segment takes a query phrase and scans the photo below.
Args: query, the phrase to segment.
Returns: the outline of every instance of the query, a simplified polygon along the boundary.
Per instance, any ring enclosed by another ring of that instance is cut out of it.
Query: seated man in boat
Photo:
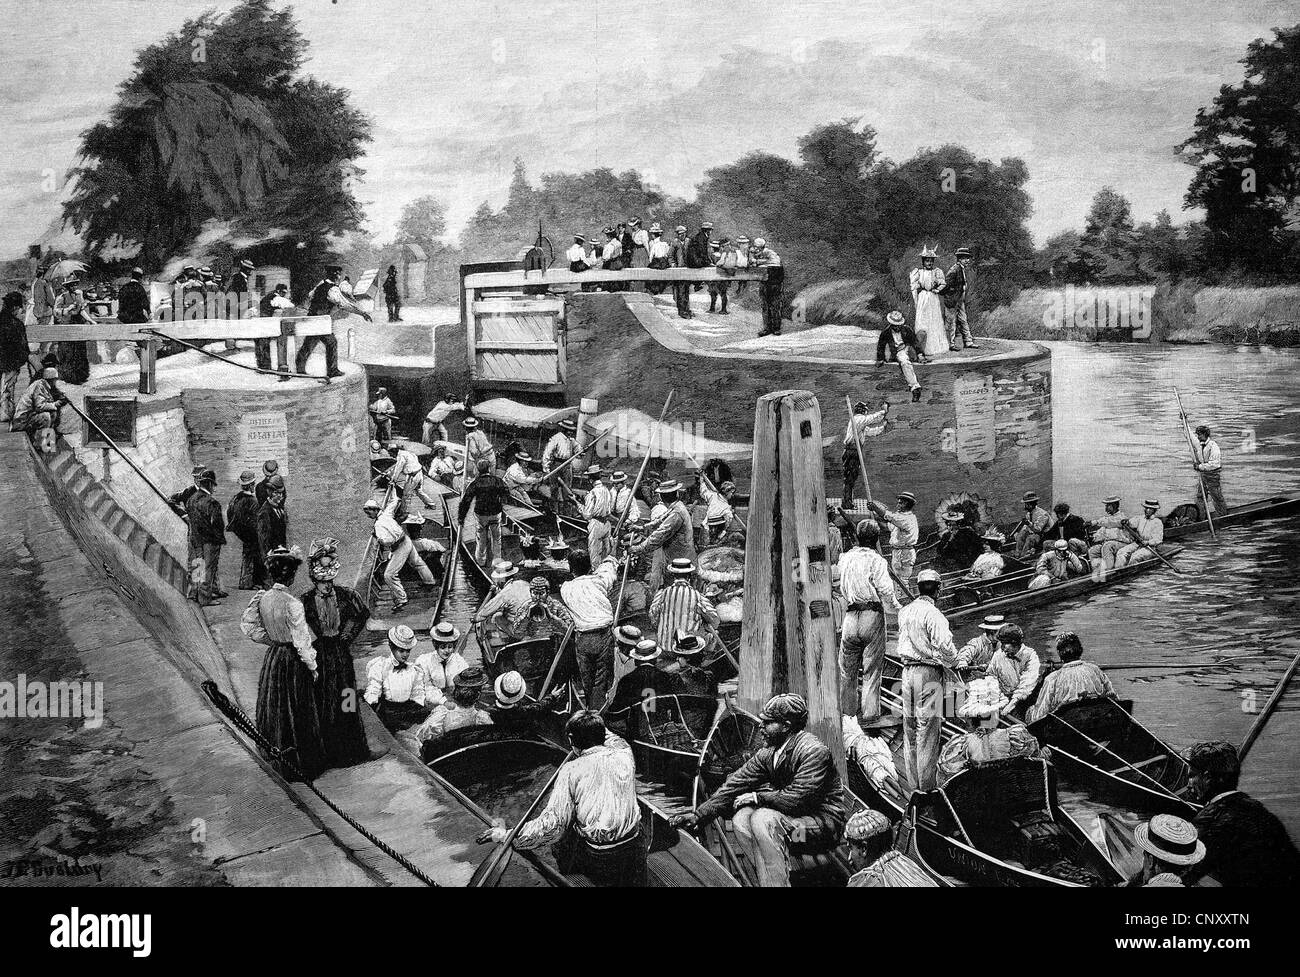
[[[1086,543],[1089,535],[1085,521],[1076,514],[1072,514],[1069,504],[1064,502],[1058,502],[1053,507],[1054,519],[1044,538],[1044,543],[1061,539],[1068,541],[1077,539]]]
[[[1071,578],[1085,574],[1088,570],[1081,558],[1070,549],[1070,544],[1064,540],[1056,540],[1049,549],[1045,550],[1035,565],[1035,574],[1028,584],[1028,589],[1033,590],[1061,583]]]
[[[680,696],[691,697],[680,701],[683,722],[697,739],[703,739],[707,734],[717,709],[718,684],[715,675],[702,667],[707,641],[697,634],[680,631],[675,636],[672,660],[662,664],[661,670],[671,678],[673,692]]]
[[[604,481],[604,474],[599,465],[593,464],[587,468],[586,473],[590,479],[590,487],[580,507],[581,516],[587,520],[587,546],[592,565],[597,566],[607,558],[615,555],[616,545],[612,535],[613,523],[617,518],[613,511],[614,500],[613,495]]]
[[[596,886],[630,887],[647,885],[647,846],[642,839],[640,806],[637,799],[634,758],[629,743],[607,730],[599,712],[581,709],[569,719],[566,729],[575,756],[559,767],[547,804],[539,815],[521,827],[512,844],[517,850],[531,850],[554,844],[556,858],[562,873],[586,875]],[[500,843],[507,838],[511,829],[498,825],[480,834],[478,841]]]
[[[1005,569],[1005,561],[1001,553],[1002,546],[1005,540],[1001,533],[992,530],[980,536],[983,546],[983,552],[972,564],[968,578],[974,580],[990,579],[1001,575]]]
[[[529,698],[526,681],[518,671],[507,671],[498,676],[494,683],[494,703],[488,706],[487,711],[494,725],[505,726],[525,732],[531,731],[552,717],[567,695],[567,686],[563,683],[543,699],[535,700]]]
[[[1206,849],[1195,826],[1183,818],[1162,813],[1154,815],[1148,823],[1137,825],[1133,839],[1143,852],[1143,865],[1137,875],[1128,883],[1128,887],[1184,887],[1183,874],[1205,859]]]
[[[405,625],[398,625],[389,629],[387,636],[388,652],[371,659],[367,666],[367,683],[364,698],[375,710],[378,716],[389,729],[405,727],[425,718],[428,710],[427,692],[422,671],[409,661],[416,644],[416,637],[412,629]]]
[[[1131,541],[1118,550],[1115,557],[1115,568],[1122,568],[1132,562],[1140,562],[1156,558],[1156,547],[1164,542],[1164,525],[1157,513],[1160,502],[1155,499],[1146,499],[1143,503],[1143,516],[1134,523],[1125,523],[1123,527],[1131,538],[1136,535],[1137,540]]]
[[[1011,757],[1039,757],[1040,749],[1037,739],[1022,725],[999,726],[997,722],[1009,703],[996,677],[973,680],[967,686],[964,700],[958,710],[958,716],[967,722],[967,733],[952,738],[944,747],[939,758],[940,783],[944,783],[969,766],[975,766]]]
[[[547,578],[539,575],[532,578],[529,582],[530,605],[524,618],[518,623],[517,640],[528,640],[551,637],[562,637],[574,619],[565,605],[552,595],[551,584]]]
[[[1002,715],[1010,715],[1020,709],[1037,689],[1040,680],[1042,667],[1037,651],[1024,643],[1023,630],[1016,624],[1005,624],[997,632],[998,650],[989,661],[986,671],[987,676],[996,680],[1007,700],[1000,708]]]
[[[730,815],[736,835],[756,869],[760,887],[788,887],[790,883],[790,848],[793,841],[808,849],[826,852],[839,845],[847,818],[841,782],[831,751],[806,729],[809,712],[803,696],[785,692],[769,699],[759,714],[765,745],[733,772],[718,790],[693,812],[673,818],[672,825],[690,830],[701,828],[719,817]]]
[[[1003,615],[994,614],[985,616],[978,627],[979,633],[958,650],[957,665],[958,669],[977,669],[982,674],[999,648],[997,634],[1007,621]]]
[[[428,476],[434,481],[450,488],[455,488],[454,481],[460,474],[462,470],[453,457],[449,456],[446,444],[436,444],[432,447],[427,469]]]
[[[1184,755],[1190,767],[1189,799],[1204,805],[1193,820],[1206,849],[1206,858],[1183,873],[1184,883],[1191,885],[1208,875],[1226,888],[1239,887],[1293,888],[1300,884],[1300,854],[1282,822],[1260,802],[1239,789],[1240,765],[1237,748],[1227,742],[1215,741],[1195,744]]]
[[[672,677],[657,667],[660,651],[657,642],[652,638],[643,638],[630,648],[622,639],[624,629],[620,628],[619,650],[635,666],[618,680],[605,711],[608,723],[629,739],[642,739],[649,735],[649,726],[654,724],[657,697],[674,695],[677,686]]]
[[[983,551],[983,545],[977,531],[966,522],[966,518],[960,511],[950,510],[943,515],[945,527],[936,545],[936,563],[940,572],[967,571]]]
[[[1072,632],[1065,632],[1057,640],[1057,652],[1061,665],[1044,678],[1037,698],[1026,717],[1026,722],[1033,722],[1068,704],[1087,698],[1104,697],[1115,697],[1114,688],[1100,667],[1083,659],[1083,648],[1079,636]]]
[[[509,644],[521,640],[527,624],[527,616],[533,604],[531,585],[520,577],[516,566],[508,562],[504,562],[494,567],[491,575],[494,588],[476,613],[472,622],[476,630],[495,631],[499,645]]]
[[[461,633],[459,629],[449,622],[443,621],[432,626],[430,632],[433,650],[417,657],[414,664],[416,669],[422,672],[425,688],[425,700],[428,705],[435,706],[441,703],[452,688],[456,676],[469,667],[468,662],[457,650]]]
[[[707,636],[714,633],[720,622],[719,615],[711,602],[696,588],[696,565],[688,559],[673,559],[668,566],[669,584],[655,594],[649,608],[650,621],[656,626],[656,637],[661,647],[671,648],[678,630]]]
[[[1022,499],[1024,514],[1012,534],[1016,542],[1014,554],[1017,559],[1026,560],[1032,559],[1039,551],[1051,525],[1051,518],[1047,512],[1039,506],[1039,498],[1035,492],[1031,491],[1025,493]]]
[[[515,454],[512,462],[508,467],[502,479],[511,495],[523,505],[533,505],[528,496],[529,491],[540,484],[540,478],[530,473],[528,466],[532,461],[532,457],[527,451],[521,450]]]
[[[1105,513],[1097,520],[1088,554],[1094,566],[1101,565],[1108,570],[1114,568],[1118,551],[1132,540],[1123,526],[1129,522],[1128,518],[1121,510],[1119,496],[1110,496],[1104,499]]]
[[[435,741],[458,729],[492,724],[492,719],[486,711],[478,707],[477,701],[486,683],[486,675],[479,665],[471,665],[456,675],[450,695],[435,707],[416,733],[416,738],[423,744]]]

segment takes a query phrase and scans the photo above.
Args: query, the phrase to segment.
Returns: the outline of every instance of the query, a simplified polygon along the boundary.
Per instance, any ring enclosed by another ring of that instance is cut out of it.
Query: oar
[[[1201,463],[1201,456],[1192,433],[1187,415],[1181,400],[1179,392],[1175,386],[1174,390],[1184,430],[1192,455],[1194,465]],[[1197,475],[1202,497],[1206,510],[1206,518],[1212,537],[1217,539],[1217,534],[1213,521],[1210,501],[1202,473],[1198,470]]]
[[[538,692],[538,699],[543,698],[549,690],[558,667],[559,662],[574,633],[574,627],[571,622],[558,647],[547,674]]]
[[[1197,663],[1179,663],[1144,662],[1136,663],[1129,662],[1114,664],[1103,665],[1105,671],[1141,669],[1185,669],[1189,670],[1219,667],[1240,660],[1264,657],[1264,653],[1256,653],[1247,655],[1235,656],[1211,662]]]
[[[1300,664],[1300,653],[1292,661],[1271,695],[1264,708],[1248,732],[1238,752],[1239,764],[1244,762],[1245,758],[1271,716]]]
[[[1134,543],[1138,545],[1140,549],[1144,548],[1150,550],[1166,566],[1178,574],[1183,575],[1187,575],[1187,573],[1176,566],[1160,552],[1157,545],[1150,545],[1146,544],[1131,526],[1126,525],[1122,527]]]
[[[869,505],[872,501],[872,496],[867,475],[863,450],[856,426],[853,422],[853,408],[850,398],[846,395],[845,399],[849,412],[849,428],[852,434],[861,470],[861,474],[864,485],[864,492]],[[886,568],[891,578],[895,584],[909,600],[915,600],[915,595],[906,584],[898,576],[892,566],[892,561],[886,559]],[[844,512],[842,504],[839,511]]]
[[[1107,772],[1116,776],[1126,770],[1131,770],[1147,781],[1154,785],[1154,789],[1163,794],[1177,797],[1170,789],[1113,751],[1058,715],[1054,714],[1049,714],[1054,721],[1064,726],[1070,731],[1089,743],[1099,755],[1104,753],[1117,760],[1123,765],[1118,768]]]
[[[613,534],[616,548],[621,540],[622,530],[631,506],[635,504],[636,491],[647,467],[652,449],[657,442],[657,434],[673,399],[675,391],[671,388],[652,431],[646,451],[636,477],[630,488],[628,499],[621,512]],[[618,594],[614,607],[614,621],[616,625],[619,620],[624,598],[625,587],[631,561],[630,554],[625,553],[625,562],[621,576]]]
[[[543,799],[553,786],[563,766],[576,755],[576,751],[571,748],[519,821],[488,857],[476,869],[468,883],[469,888],[495,886],[504,873],[512,853],[512,845],[522,827],[528,822]]]

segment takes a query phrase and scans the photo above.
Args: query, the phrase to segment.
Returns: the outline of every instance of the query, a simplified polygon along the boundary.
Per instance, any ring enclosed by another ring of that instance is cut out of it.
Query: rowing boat
[[[444,738],[439,752],[428,760],[428,769],[487,825],[516,823],[526,814],[567,754],[563,748],[539,735],[513,733],[488,726],[458,730]],[[644,838],[648,846],[648,879],[651,887],[736,887],[736,881],[701,844],[685,832],[672,827],[666,815],[646,799],[638,797]],[[551,851],[540,849],[521,853],[540,867],[553,886],[591,886],[587,877],[562,872]]]
[[[1213,518],[1214,529],[1265,519],[1286,516],[1300,512],[1300,494],[1274,496],[1237,506],[1229,507],[1228,512],[1221,515],[1216,513]],[[1168,541],[1181,539],[1210,530],[1209,520],[1197,518],[1190,521],[1180,521],[1181,514],[1195,507],[1189,503],[1172,510],[1164,516],[1164,539]]]

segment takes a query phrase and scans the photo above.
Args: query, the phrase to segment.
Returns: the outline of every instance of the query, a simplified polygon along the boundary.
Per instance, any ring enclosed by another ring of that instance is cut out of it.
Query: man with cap
[[[760,284],[760,292],[764,324],[759,336],[780,334],[782,325],[784,268],[781,259],[775,251],[768,246],[763,237],[754,238],[750,262],[753,267],[766,269],[766,277]]]
[[[982,580],[991,579],[1001,575],[1005,569],[1005,561],[1001,553],[1002,546],[1005,542],[1005,537],[994,528],[980,535],[984,550],[971,566],[967,579],[974,580]]]
[[[758,716],[765,744],[726,779],[722,786],[692,813],[672,818],[672,825],[692,830],[730,814],[735,832],[756,869],[760,887],[789,887],[791,842],[820,851],[829,851],[839,844],[847,819],[841,782],[830,750],[806,729],[809,712],[803,696],[784,692],[769,699]]]
[[[395,405],[388,396],[387,387],[377,387],[375,400],[370,404],[368,410],[374,425],[374,438],[385,444],[392,440],[392,424],[397,416]]]
[[[902,689],[904,728],[904,758],[906,779],[912,790],[930,791],[936,787],[945,694],[945,677],[958,663],[958,654],[947,619],[935,604],[942,586],[940,574],[931,569],[924,569],[917,576],[918,597],[899,611],[897,653],[903,664]]]
[[[960,648],[956,668],[963,669],[977,669],[982,675],[999,647],[996,635],[1006,622],[1005,616],[998,614],[985,615],[978,627],[978,634]]]
[[[1134,523],[1125,522],[1122,526],[1132,541],[1120,547],[1115,556],[1115,568],[1122,568],[1133,562],[1139,562],[1156,558],[1156,548],[1164,542],[1164,523],[1157,514],[1160,504],[1158,499],[1146,499],[1143,503],[1143,516]]]
[[[995,678],[990,677],[970,681],[957,715],[967,723],[967,732],[951,738],[941,751],[938,763],[941,784],[971,766],[978,766],[1013,757],[1039,757],[1041,753],[1038,741],[1023,724],[998,725],[1008,701]]]
[[[589,270],[590,266],[587,260],[586,240],[583,234],[576,234],[573,238],[573,244],[566,250],[566,259],[569,264],[569,271],[573,273],[579,273]]]
[[[530,582],[520,576],[514,563],[504,562],[494,568],[492,576],[493,582],[499,589],[485,599],[473,618],[473,625],[480,630],[490,627],[495,632],[502,646],[523,640],[527,627],[528,615],[534,603]]]
[[[1017,624],[1004,624],[996,634],[999,647],[986,667],[986,676],[996,679],[1007,700],[1001,708],[1003,716],[1021,712],[1037,690],[1042,674],[1042,664],[1037,652],[1025,643],[1022,629]]]
[[[436,448],[435,441],[449,441],[449,435],[445,422],[453,412],[466,410],[465,404],[457,399],[454,393],[445,392],[428,412],[425,417],[422,430],[422,443]]]
[[[1206,854],[1206,845],[1200,840],[1197,828],[1184,818],[1161,812],[1153,816],[1148,822],[1138,825],[1134,832],[1134,841],[1143,854],[1143,864],[1137,875],[1127,883],[1127,887],[1184,887],[1183,875],[1192,867],[1202,862]]]
[[[666,569],[673,560],[682,559],[694,565],[696,558],[693,527],[689,511],[681,500],[682,486],[674,478],[660,482],[657,490],[661,501],[665,507],[665,513],[647,537],[631,548],[633,553],[651,553],[652,564],[647,583],[648,592],[653,593],[662,586]]]
[[[401,303],[400,288],[395,265],[389,264],[382,286],[389,322],[399,322],[403,321],[400,315]]]
[[[577,423],[572,417],[566,417],[560,422],[558,431],[548,440],[542,455],[542,471],[548,472],[573,458],[578,449],[575,434],[577,430]],[[576,504],[571,484],[572,474],[572,465],[550,477],[554,487],[556,508],[564,502]]]
[[[414,664],[423,674],[426,704],[439,705],[450,691],[458,674],[470,666],[458,650],[461,634],[460,630],[449,622],[444,621],[431,625],[430,632],[433,649],[417,657]]]
[[[490,460],[482,458],[477,461],[477,476],[466,486],[458,508],[458,525],[463,525],[472,507],[476,523],[475,559],[481,566],[489,566],[501,549],[500,533],[504,507],[512,498],[504,482],[492,473]]]
[[[614,622],[613,592],[619,581],[619,564],[613,557],[605,558],[593,572],[589,553],[574,547],[568,556],[572,579],[560,585],[560,596],[572,619],[575,632],[575,649],[578,672],[584,699],[589,708],[598,709],[603,706],[613,681],[614,655],[611,633]]]
[[[234,317],[243,318],[251,309],[252,293],[248,276],[254,271],[254,264],[249,259],[241,259],[226,284],[225,290],[228,296],[228,310],[234,313]]]
[[[903,313],[897,310],[891,310],[886,317],[885,327],[881,329],[877,344],[876,365],[880,366],[890,362],[898,363],[903,378],[911,392],[913,403],[920,400],[921,388],[912,364],[913,359],[919,363],[928,362],[915,333],[907,324]]]
[[[428,691],[425,685],[424,674],[410,660],[417,641],[414,631],[407,625],[396,625],[387,631],[388,652],[371,658],[366,668],[367,682],[364,698],[375,710],[379,717],[390,730],[407,727],[425,718],[428,708]]]
[[[943,515],[944,527],[936,544],[936,564],[942,572],[968,571],[983,550],[983,543],[978,532],[968,523],[963,513],[957,510],[949,510]]]
[[[1057,539],[1038,558],[1035,564],[1035,574],[1029,583],[1027,589],[1032,590],[1054,585],[1084,574],[1087,570],[1083,559],[1071,549],[1071,545],[1068,541]]]
[[[1026,717],[1026,722],[1034,722],[1073,702],[1088,698],[1117,697],[1114,688],[1102,669],[1094,663],[1084,660],[1081,639],[1073,632],[1064,632],[1057,640],[1057,654],[1062,664],[1044,677],[1038,694]]]
[[[526,681],[518,671],[511,670],[499,674],[493,684],[493,702],[486,710],[494,725],[530,730],[554,717],[556,710],[562,707],[567,690],[562,682],[557,682],[558,687],[542,700],[530,699]]]
[[[607,729],[599,712],[590,708],[577,711],[568,721],[566,731],[574,754],[558,769],[545,809],[521,827],[512,844],[518,850],[534,850],[553,844],[561,872],[585,875],[597,887],[637,887],[647,885],[647,844],[641,833],[641,814],[637,798],[634,757],[628,743]],[[500,824],[481,833],[479,842],[504,842],[511,830]]]
[[[612,536],[612,524],[617,517],[613,509],[613,495],[604,481],[603,472],[599,466],[594,464],[588,467],[586,473],[591,480],[591,485],[581,505],[581,514],[587,521],[588,532],[587,545],[592,565],[598,565],[606,558],[615,554],[615,542]]]
[[[241,568],[237,588],[246,590],[264,588],[265,568],[258,538],[257,523],[259,504],[254,493],[255,474],[250,470],[244,470],[239,477],[239,489],[228,505],[226,512],[226,532],[236,537],[241,543]]]
[[[527,467],[533,460],[531,454],[524,450],[520,450],[515,454],[502,479],[511,495],[523,505],[533,505],[528,497],[529,491],[540,484],[540,478],[530,473]]]
[[[43,262],[38,266],[31,288],[31,296],[32,312],[36,325],[51,325],[54,321],[56,298],[55,290],[51,282],[46,276],[49,269],[48,263]]]
[[[459,729],[493,724],[493,720],[487,711],[478,707],[478,699],[487,683],[486,674],[480,665],[470,665],[457,674],[447,695],[433,707],[427,718],[416,733],[417,740],[422,744],[431,744]]]
[[[718,626],[720,619],[715,607],[694,587],[695,564],[687,559],[678,558],[670,561],[667,567],[669,583],[654,595],[649,608],[650,621],[655,625],[658,643],[665,648],[672,648],[675,636],[679,631],[710,636]]]
[[[517,640],[532,640],[552,637],[561,638],[567,631],[572,621],[572,617],[564,604],[551,595],[551,582],[547,576],[539,574],[531,577],[528,582],[530,604],[520,624]]]
[[[1125,526],[1130,523],[1128,518],[1120,509],[1121,499],[1113,494],[1104,499],[1105,513],[1096,520],[1092,541],[1093,545],[1088,549],[1088,556],[1095,567],[1100,559],[1106,570],[1114,569],[1117,555],[1120,549],[1131,541]]]
[[[259,316],[268,318],[283,316],[296,307],[289,296],[287,283],[282,282],[260,299],[258,309]],[[271,354],[272,338],[256,338],[254,342],[255,364],[259,369],[268,370],[272,369],[272,361]],[[287,372],[287,364],[281,364],[280,369]]]
[[[1026,492],[1022,498],[1024,513],[1011,535],[1016,544],[1014,554],[1017,559],[1024,560],[1033,559],[1040,551],[1043,540],[1047,535],[1052,525],[1052,520],[1048,512],[1039,505],[1039,496],[1031,490]]]
[[[884,665],[886,644],[885,615],[896,615],[900,610],[886,560],[878,553],[879,527],[873,519],[863,519],[856,527],[856,546],[842,555],[837,565],[841,593],[847,605],[841,632],[838,664],[840,673],[840,709],[842,715],[861,716],[864,724],[875,724],[881,720],[880,688]]]
[[[368,322],[374,321],[370,315],[359,308],[340,286],[342,265],[327,265],[324,277],[313,289],[309,297],[307,315],[312,316],[329,315],[332,323],[356,314]],[[338,366],[338,344],[336,335],[332,332],[324,336],[310,336],[302,337],[296,358],[296,372],[305,375],[308,361],[317,344],[323,341],[325,349],[327,377],[335,378],[343,375]]]
[[[670,259],[671,267],[680,268],[690,267],[688,256],[690,248],[690,242],[687,237],[687,228],[683,225],[678,225],[675,229],[675,238],[670,247]],[[693,317],[689,302],[691,287],[689,282],[674,282],[672,286],[677,313],[680,318],[689,318]]]
[[[188,502],[198,490],[199,482],[204,472],[208,470],[206,465],[193,465],[191,476],[192,480],[190,485],[168,497],[168,503],[177,514],[183,517],[187,514]],[[190,553],[191,559],[196,554]]]
[[[283,480],[278,473],[272,475],[266,480],[267,492],[266,499],[257,510],[257,522],[258,544],[261,552],[266,553],[278,547],[287,546],[287,516],[285,508],[285,494]]]
[[[355,664],[352,655],[352,644],[364,630],[370,613],[366,603],[356,591],[334,582],[341,568],[337,540],[330,537],[312,540],[308,552],[308,574],[313,586],[301,598],[306,624],[313,635],[320,678],[315,687],[321,734],[327,761],[331,767],[347,766],[368,760],[370,753],[360,714]]]
[[[897,578],[905,583],[911,580],[916,557],[916,547],[919,541],[919,525],[914,510],[916,499],[912,492],[904,491],[897,494],[898,510],[890,511],[877,501],[867,503],[878,517],[890,526],[891,565]]]
[[[474,473],[480,471],[479,462],[487,461],[489,471],[496,469],[496,452],[486,433],[481,429],[481,425],[477,418],[470,416],[461,421],[466,435],[464,443],[467,473]]]
[[[1236,747],[1222,740],[1194,744],[1184,755],[1190,769],[1187,799],[1203,805],[1194,818],[1193,822],[1205,847],[1205,858],[1183,873],[1184,882],[1190,886],[1208,875],[1226,888],[1251,887],[1294,889],[1300,882],[1300,854],[1282,822],[1259,801],[1239,789],[1241,763]]]
[[[1085,550],[1088,537],[1087,525],[1081,517],[1071,512],[1071,507],[1067,502],[1059,501],[1053,507],[1054,518],[1051,525],[1044,538],[1044,542],[1062,539],[1068,541],[1077,539],[1085,544]]]
[[[1197,473],[1204,492],[1208,496],[1216,515],[1225,515],[1229,511],[1222,492],[1221,481],[1221,451],[1216,441],[1211,438],[1211,429],[1205,425],[1198,425],[1195,430],[1196,444],[1194,452],[1194,469]],[[1198,510],[1201,518],[1206,518],[1206,503],[1203,497],[1197,499]]]
[[[859,477],[864,477],[861,467],[859,451],[865,454],[866,439],[880,435],[886,429],[889,406],[886,401],[880,410],[870,413],[867,403],[859,401],[853,405],[843,439],[841,458],[843,470],[843,488],[840,505],[848,510],[854,507],[854,488]]]
[[[54,366],[43,366],[40,377],[31,383],[15,404],[9,430],[27,432],[34,441],[46,431],[59,433],[60,410],[68,401],[58,386],[59,373]],[[50,445],[54,443],[51,437]]]
[[[608,704],[603,710],[608,724],[629,740],[646,739],[650,733],[650,726],[659,711],[655,701],[658,696],[669,696],[675,693],[676,687],[672,677],[657,667],[660,652],[657,640],[644,635],[633,643],[630,639],[635,628],[622,626],[615,631],[618,650],[633,666],[616,683]],[[666,719],[670,713],[666,707],[662,711]]]
[[[148,323],[151,319],[151,306],[149,293],[143,283],[143,269],[137,266],[131,269],[131,278],[118,289],[118,321],[125,324]]]
[[[975,278],[971,264],[971,250],[963,245],[955,250],[956,261],[950,269],[940,290],[946,307],[947,317],[947,333],[950,351],[956,351],[958,337],[966,348],[979,348],[974,341],[967,314],[967,301]]]
[[[648,267],[652,269],[665,270],[671,267],[672,246],[662,238],[662,226],[657,222],[653,222],[649,229],[649,240],[647,246]],[[663,282],[648,282],[645,289],[652,294],[662,294],[667,284]]]
[[[257,728],[275,749],[292,761],[309,782],[328,766],[320,728],[316,685],[319,680],[317,655],[301,601],[289,591],[302,560],[299,550],[280,546],[267,553],[266,562],[271,588],[255,592],[240,620],[241,631],[253,642],[269,646],[259,676],[255,715]],[[287,769],[274,755],[269,758],[279,773],[292,781],[300,777]]]
[[[284,484],[283,478],[279,473],[279,462],[273,459],[268,459],[262,465],[262,477],[254,487],[254,493],[259,505],[265,502],[271,490],[271,481],[272,477],[280,479],[276,486],[287,497],[287,490]]]
[[[221,549],[225,542],[225,526],[222,507],[213,494],[216,482],[215,473],[210,469],[204,469],[195,481],[195,490],[185,503],[188,526],[189,547],[192,557],[203,560],[203,575],[195,595],[200,606],[219,604],[221,599],[229,595],[221,588],[219,577],[219,565]]]

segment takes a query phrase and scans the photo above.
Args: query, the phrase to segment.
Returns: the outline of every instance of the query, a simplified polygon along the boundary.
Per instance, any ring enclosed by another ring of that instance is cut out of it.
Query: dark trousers
[[[386,300],[388,315],[390,322],[400,321],[401,302],[399,298],[396,297]]]
[[[338,373],[338,345],[337,338],[333,334],[324,336],[311,336],[303,337],[296,358],[296,371],[300,374],[305,374],[308,360],[318,343],[324,342],[326,361],[326,373],[332,375]]]
[[[600,709],[604,704],[613,681],[614,657],[611,628],[603,628],[593,632],[578,632],[575,636],[577,667],[585,701],[588,709]]]
[[[238,583],[238,589],[249,590],[265,587],[266,568],[258,547],[258,543],[255,539],[251,541],[241,541],[241,565]]]
[[[763,327],[760,335],[767,334],[779,334],[781,330],[783,294],[782,281],[768,281],[762,282],[760,292],[762,301]]]
[[[198,603],[206,604],[213,600],[221,589],[219,578],[219,563],[222,546],[219,544],[203,543],[195,545],[196,555],[201,557],[205,564],[204,578],[198,589]]]
[[[272,339],[254,339],[255,365],[260,369],[269,370],[273,369],[271,351]]]
[[[682,317],[689,317],[692,315],[689,305],[690,283],[684,282],[673,283],[673,291],[678,315]]]
[[[710,298],[710,312],[714,311],[716,302],[719,297],[721,298],[721,311],[727,311],[728,299],[729,282],[710,282],[707,287]]]
[[[643,828],[624,842],[609,848],[596,848],[577,836],[571,829],[554,845],[557,864],[563,873],[584,875],[597,887],[645,887],[648,883],[647,846]]]

